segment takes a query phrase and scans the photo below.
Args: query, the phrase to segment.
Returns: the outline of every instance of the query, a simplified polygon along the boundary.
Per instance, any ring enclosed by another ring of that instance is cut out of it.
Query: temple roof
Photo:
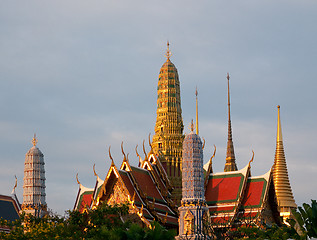
[[[10,221],[14,221],[18,219],[19,219],[19,212],[21,209],[19,202],[15,199],[15,197],[3,195],[0,195],[0,218]]]
[[[34,146],[30,148],[26,154],[27,155],[43,155],[43,154],[37,146]]]
[[[75,203],[74,208],[74,210],[77,210],[81,212],[86,208],[90,208],[91,204],[93,200],[93,196],[94,188],[89,188],[85,187],[81,184],[79,184],[79,188]]]
[[[280,223],[273,183],[272,180],[272,172],[271,170],[262,176],[250,177],[250,163],[246,167],[238,171],[225,172],[210,174],[206,191],[206,199],[211,215],[212,223],[221,224],[237,222],[244,225],[244,221],[255,221],[256,223],[266,218],[268,216],[263,216],[268,212],[263,212],[269,206],[272,215],[275,223]]]

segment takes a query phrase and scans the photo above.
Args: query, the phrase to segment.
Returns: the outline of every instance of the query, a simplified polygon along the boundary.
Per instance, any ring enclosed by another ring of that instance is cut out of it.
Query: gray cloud
[[[276,126],[276,106],[280,103],[281,109],[284,140],[290,178],[297,203],[307,202],[314,197],[312,191],[316,177],[316,165],[314,157],[316,106],[315,96],[316,82],[314,78],[317,59],[315,21],[317,4],[313,1],[267,1],[263,2],[245,1],[214,2],[206,1],[70,1],[9,1],[1,3],[0,14],[0,112],[0,160],[3,167],[0,171],[0,193],[9,194],[14,183],[14,173],[19,177],[19,197],[22,202],[22,187],[24,155],[28,149],[34,132],[38,135],[40,148],[45,155],[47,182],[47,200],[49,207],[60,213],[73,207],[77,189],[75,178],[77,171],[82,183],[87,187],[95,185],[91,166],[96,163],[98,174],[104,178],[110,165],[106,150],[110,144],[117,165],[121,164],[120,144],[123,140],[126,152],[130,152],[130,160],[136,165],[135,146],[142,143],[154,129],[156,110],[156,87],[159,69],[163,63],[166,40],[171,41],[172,59],[180,74],[183,116],[186,130],[195,111],[194,90],[197,84],[199,93],[200,132],[207,142],[205,154],[206,161],[212,152],[212,144],[218,145],[214,169],[218,171],[223,169],[226,143],[227,119],[226,98],[226,73],[230,72],[231,80],[233,133],[238,165],[241,169],[249,160],[252,148],[256,154],[252,169],[253,174],[260,175],[269,170],[274,158]]]

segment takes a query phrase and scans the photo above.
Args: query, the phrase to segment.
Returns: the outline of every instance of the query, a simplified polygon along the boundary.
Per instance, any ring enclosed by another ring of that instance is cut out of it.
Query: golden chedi
[[[297,208],[293,195],[289,179],[287,167],[284,150],[283,143],[281,124],[280,117],[280,106],[278,106],[278,117],[277,134],[276,149],[274,162],[273,169],[273,178],[279,209],[280,213],[284,220],[290,217],[291,213],[291,209]]]
[[[180,84],[177,70],[173,63],[170,61],[171,53],[169,49],[169,42],[166,55],[167,60],[163,65],[160,70],[157,91],[157,115],[155,127],[155,134],[153,137],[153,141],[152,145],[154,153],[158,155],[163,166],[174,188],[173,193],[173,199],[180,201],[181,197],[181,184],[182,150],[182,143],[184,138],[183,133],[183,126],[181,105],[180,92]]]

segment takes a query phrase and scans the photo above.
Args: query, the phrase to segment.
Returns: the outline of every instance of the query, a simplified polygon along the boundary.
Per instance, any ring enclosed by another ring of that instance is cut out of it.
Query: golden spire
[[[224,170],[225,172],[228,171],[236,171],[237,169],[236,163],[235,160],[234,148],[232,138],[231,118],[230,109],[230,96],[229,85],[229,81],[230,77],[228,72],[227,74],[228,90],[228,134],[227,149],[226,158],[226,162]]]
[[[282,134],[281,124],[280,117],[280,107],[279,105],[277,106],[278,110],[278,119],[277,134],[277,141],[283,141]]]
[[[33,146],[37,146],[35,145],[39,142],[38,141],[36,137],[36,135],[34,132],[34,136],[31,142],[32,142]]]
[[[291,214],[291,209],[297,207],[293,195],[289,179],[286,161],[283,143],[281,126],[280,115],[280,106],[277,106],[278,110],[277,136],[275,156],[273,168],[273,178],[276,195],[279,208],[281,215],[286,217]]]
[[[167,59],[168,61],[172,55],[170,50],[169,47],[170,43],[169,45],[169,41],[167,41],[167,48],[165,56]]]
[[[195,95],[196,97],[196,134],[199,135],[198,122],[198,96],[197,85],[196,87]]]
[[[153,136],[151,144],[154,153],[161,156],[161,162],[174,188],[172,195],[172,199],[178,199],[180,203],[182,193],[181,189],[182,185],[181,175],[182,157],[182,143],[184,138],[183,131],[183,123],[181,106],[180,87],[180,83],[177,69],[174,64],[170,60],[171,54],[169,48],[169,43],[168,41],[166,55],[167,59],[160,69],[157,88],[157,103],[156,116],[155,133]]]

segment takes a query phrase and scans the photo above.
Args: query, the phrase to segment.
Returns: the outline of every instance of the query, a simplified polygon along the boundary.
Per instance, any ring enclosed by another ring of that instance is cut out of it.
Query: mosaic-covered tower
[[[293,195],[289,179],[286,161],[283,144],[282,131],[281,127],[280,112],[280,106],[277,106],[278,110],[277,138],[276,143],[276,149],[274,162],[273,169],[273,179],[280,213],[284,220],[290,217],[291,213],[291,209],[297,208]]]
[[[43,154],[36,145],[37,143],[36,135],[35,134],[32,140],[33,147],[26,153],[25,160],[24,176],[23,193],[23,198],[22,211],[28,214],[31,214],[38,217],[43,217],[47,212],[47,205],[45,199],[46,196],[45,191],[45,179],[44,158]]]
[[[204,233],[203,220],[208,213],[208,208],[206,207],[204,182],[203,159],[203,152],[201,139],[194,131],[194,125],[192,121],[191,128],[191,132],[185,138],[183,144],[183,152],[182,175],[182,195],[181,206],[178,208],[179,212],[179,239],[208,239]]]
[[[160,160],[174,188],[172,198],[178,202],[181,200],[181,183],[182,148],[183,136],[183,127],[180,92],[180,84],[177,70],[173,63],[170,60],[171,54],[169,48],[169,44],[168,42],[166,55],[167,59],[160,70],[157,91],[157,115],[155,127],[155,134],[153,137],[152,145],[154,153],[160,156]]]

